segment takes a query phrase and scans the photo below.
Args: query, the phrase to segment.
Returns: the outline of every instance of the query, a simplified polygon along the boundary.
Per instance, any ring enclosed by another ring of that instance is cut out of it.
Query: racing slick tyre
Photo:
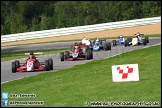
[[[103,48],[106,52],[108,49],[108,45],[106,43],[103,47]]]
[[[132,41],[132,38],[127,38],[127,41],[130,42]]]
[[[50,69],[49,61],[47,60],[45,60],[45,70],[47,71],[51,70]]]
[[[92,47],[93,46],[91,42],[90,41],[90,45],[88,46]]]
[[[16,67],[16,63],[14,62],[12,62],[12,73],[16,73],[17,68]]]
[[[86,53],[89,49],[89,46],[86,46],[85,51]]]
[[[88,50],[90,51],[90,59],[93,59],[93,51],[92,50]]]
[[[70,52],[69,51],[65,51],[65,61],[70,54]]]
[[[90,56],[90,51],[89,49],[86,53],[86,60],[90,60],[91,54]]]
[[[16,68],[19,68],[20,66],[20,64],[19,60],[15,60],[16,66]]]
[[[48,59],[49,63],[50,70],[53,70],[53,60],[52,59]]]
[[[112,41],[114,47],[115,46],[117,45],[117,41],[115,40]]]
[[[107,43],[108,49],[109,50],[111,50],[111,43]],[[116,40],[115,39],[115,41],[116,41]]]
[[[61,51],[60,56],[61,61],[64,61],[64,52],[62,52]]]
[[[129,43],[128,40],[124,40],[126,41],[124,43],[125,47],[127,47]]]
[[[148,37],[145,37],[147,43],[149,43],[149,41]]]
[[[146,39],[143,39],[143,45],[147,45],[147,43]]]
[[[103,45],[107,44],[107,41],[104,41],[100,44]]]
[[[79,45],[82,45],[82,42],[80,42]]]

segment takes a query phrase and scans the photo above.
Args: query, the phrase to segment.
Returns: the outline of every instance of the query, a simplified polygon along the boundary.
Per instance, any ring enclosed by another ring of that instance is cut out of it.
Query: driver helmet
[[[77,42],[73,45],[75,46],[79,46]]]
[[[124,36],[121,35],[118,37],[122,38]]]
[[[78,49],[80,47],[78,46],[74,46],[75,49]]]
[[[85,36],[84,38],[83,36],[83,40],[86,40]]]
[[[30,52],[30,56],[29,54],[30,58],[32,58],[34,57],[34,52]]]
[[[99,42],[99,39],[97,39],[96,42]]]
[[[139,36],[140,36],[140,33],[138,31],[136,35]]]

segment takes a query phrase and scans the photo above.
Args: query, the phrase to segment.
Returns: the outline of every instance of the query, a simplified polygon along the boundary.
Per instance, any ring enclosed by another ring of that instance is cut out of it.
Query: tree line
[[[54,29],[68,27],[81,26],[95,24],[112,22],[128,20],[153,17],[161,16],[161,1],[1,1],[1,35],[12,34],[17,33],[28,32],[44,30]]]

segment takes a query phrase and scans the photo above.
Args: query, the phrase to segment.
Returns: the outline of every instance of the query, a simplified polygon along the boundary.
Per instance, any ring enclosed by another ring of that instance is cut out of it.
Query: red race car
[[[70,46],[75,49],[73,49],[73,50],[69,52],[70,51],[65,51],[65,55],[63,51],[62,53],[61,51],[60,56],[61,61],[68,60],[84,60],[84,59],[88,60],[93,59],[93,54],[92,50],[88,50],[84,53],[82,48],[78,45]]]
[[[45,70],[46,71],[53,70],[53,60],[51,59],[45,60],[45,62],[40,62],[36,63],[36,60],[31,58],[29,58],[25,60],[25,63],[21,63],[17,60],[16,59],[13,63],[12,61],[12,73],[20,72],[24,72],[37,71],[44,71]],[[34,53],[37,54],[43,54],[41,53]],[[25,53],[26,56],[28,53]]]
[[[92,44],[90,42],[90,45],[86,45],[85,43],[81,43],[81,41],[78,45],[81,50],[82,48],[82,52],[85,53],[89,50],[92,50]],[[76,43],[73,45],[71,45],[71,48],[74,49]],[[91,54],[92,56],[92,60],[93,58],[93,54]],[[90,51],[90,53],[91,53],[91,52]]]

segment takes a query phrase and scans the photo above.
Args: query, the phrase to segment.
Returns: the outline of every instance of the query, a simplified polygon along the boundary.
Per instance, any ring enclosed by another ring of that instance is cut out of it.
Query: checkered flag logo
[[[119,74],[122,74],[122,79],[127,79],[128,75],[128,73],[133,73],[133,68],[129,68],[129,66],[127,66],[128,70],[127,73],[123,73],[123,69],[120,69],[120,67],[117,67],[117,70],[119,70]]]
[[[112,66],[112,76],[113,82],[117,82],[128,81],[139,81],[139,75],[138,68],[138,64],[127,64],[125,65],[116,65]]]

